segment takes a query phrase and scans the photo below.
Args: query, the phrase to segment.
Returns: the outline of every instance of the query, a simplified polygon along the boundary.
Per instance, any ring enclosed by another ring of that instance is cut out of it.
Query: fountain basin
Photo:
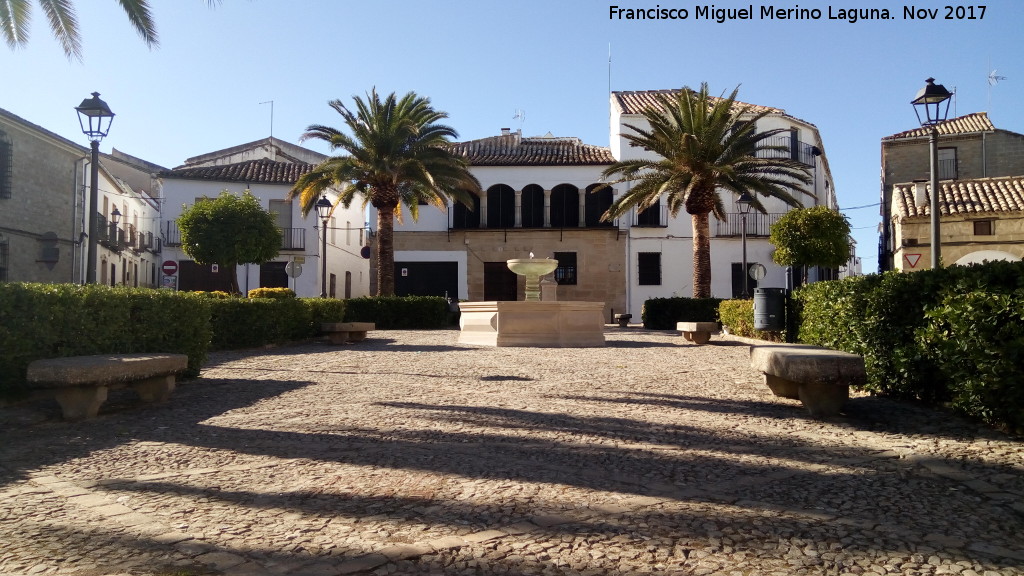
[[[459,344],[505,347],[604,347],[604,302],[566,301],[487,301],[483,302],[464,302],[459,304],[461,311]]]
[[[538,259],[529,258],[527,259],[510,259],[506,261],[507,267],[513,272],[519,275],[530,277],[532,276],[537,277],[549,274],[557,268],[558,264],[557,260],[548,258]]]

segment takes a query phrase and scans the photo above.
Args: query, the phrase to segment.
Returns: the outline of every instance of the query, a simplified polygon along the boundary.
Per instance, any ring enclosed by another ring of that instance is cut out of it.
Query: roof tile
[[[285,184],[293,184],[303,175],[311,171],[314,165],[305,163],[279,162],[267,159],[258,159],[239,163],[221,165],[194,167],[180,167],[159,173],[157,177],[233,182]]]
[[[950,180],[940,182],[939,206],[941,215],[964,215],[1024,211],[1024,175],[1010,177],[988,178],[965,180]],[[926,192],[923,205],[916,205],[915,183],[894,185],[894,198],[900,219],[918,217],[930,217],[930,184],[924,183]]]
[[[940,135],[965,134],[994,131],[995,127],[988,117],[986,112],[979,112],[947,120],[934,125]],[[920,127],[885,137],[881,140],[894,140],[898,139],[926,137],[930,135],[930,127]]]
[[[615,161],[609,148],[585,144],[580,139],[573,137],[530,137],[524,138],[518,133],[513,133],[453,144],[451,148],[452,152],[467,159],[472,166],[555,166],[578,165],[608,165]]]

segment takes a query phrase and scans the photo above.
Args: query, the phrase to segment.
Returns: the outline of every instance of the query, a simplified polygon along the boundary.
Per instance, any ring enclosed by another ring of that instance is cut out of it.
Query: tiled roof
[[[646,110],[659,106],[659,95],[673,96],[681,92],[680,88],[669,90],[629,91],[613,92],[615,105],[622,114],[642,114]],[[736,101],[734,107],[748,107],[754,113],[786,114],[784,110],[777,108],[757,105]],[[718,97],[711,97],[712,101],[720,100]]]
[[[965,215],[1004,212],[1024,212],[1024,176],[941,181],[939,185],[942,192],[939,198],[940,214],[945,215]],[[930,185],[923,183],[926,191],[924,205],[918,206],[915,201],[915,183],[894,185],[894,201],[900,218],[919,217],[930,216]]]
[[[940,135],[963,134],[994,131],[995,127],[991,122],[985,112],[979,112],[951,119],[935,124]],[[892,140],[910,138],[926,137],[930,135],[930,127],[920,127],[882,138],[882,140]]]
[[[278,162],[267,159],[260,159],[232,164],[195,167],[181,167],[159,173],[157,177],[233,182],[282,184],[294,184],[298,178],[312,170],[313,164],[300,163]]]
[[[467,159],[472,166],[556,166],[579,165],[606,165],[615,162],[609,148],[585,144],[580,139],[572,137],[531,137],[523,138],[518,132],[453,144],[451,148],[452,152]]]

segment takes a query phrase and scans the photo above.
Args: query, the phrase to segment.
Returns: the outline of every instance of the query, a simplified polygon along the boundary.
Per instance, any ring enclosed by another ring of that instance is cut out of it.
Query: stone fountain
[[[549,258],[534,259],[532,252],[529,259],[511,259],[506,262],[511,271],[526,278],[525,299],[520,301],[463,302],[459,305],[461,310],[459,342],[463,344],[514,347],[601,347],[605,345],[604,333],[603,302],[562,301],[541,301],[540,278],[554,271],[559,263]]]

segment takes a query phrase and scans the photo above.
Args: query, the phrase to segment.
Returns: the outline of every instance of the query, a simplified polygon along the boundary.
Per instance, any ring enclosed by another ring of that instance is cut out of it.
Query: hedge
[[[364,297],[347,300],[344,322],[374,322],[377,329],[431,329],[447,327],[450,323],[449,304],[445,298],[430,296],[392,296],[388,297]]]
[[[197,376],[206,357],[211,337],[209,298],[150,289],[116,288],[95,285],[0,283],[0,396],[16,397],[25,393],[24,380],[28,364],[37,359],[68,356],[113,353],[168,352],[188,354],[189,359],[187,376]]]
[[[915,399],[930,403],[949,403],[970,416],[1019,428],[1024,425],[1024,401],[1020,401],[1024,380],[1008,378],[1007,365],[1020,372],[1023,365],[1012,327],[1024,296],[1024,262],[994,262],[981,265],[953,267],[907,273],[894,272],[811,284],[797,291],[800,341],[864,355],[868,376],[867,390],[900,398]],[[1004,358],[1004,362],[992,362],[992,353]]]
[[[345,301],[337,299],[276,297],[242,299],[240,298],[211,300],[211,323],[213,336],[211,346],[215,350],[246,348],[310,339],[318,335],[320,322],[340,322],[345,314]]]
[[[675,330],[677,322],[687,321],[694,322],[718,322],[718,308],[723,299],[715,298],[692,298],[675,297],[671,298],[653,298],[645,301],[642,312],[642,319],[644,328],[658,330]]]

